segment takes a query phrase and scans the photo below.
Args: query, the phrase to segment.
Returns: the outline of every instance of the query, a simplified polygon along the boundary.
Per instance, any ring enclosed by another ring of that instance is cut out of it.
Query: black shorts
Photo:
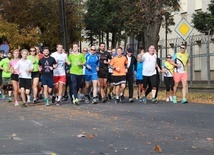
[[[148,84],[149,85],[150,82],[152,87],[152,88],[157,86],[157,75],[155,74],[156,75],[148,76],[143,76],[143,82],[144,80],[143,86],[145,90]]]
[[[114,82],[113,81],[114,86],[117,86],[122,84],[126,84],[126,76],[125,75],[123,76],[113,76],[113,80]]]
[[[103,78],[108,79],[108,70],[109,69],[105,70],[102,69],[98,71],[98,76],[99,78]]]
[[[39,72],[32,72],[31,75],[32,79],[37,78],[39,78],[40,74],[39,76]]]
[[[31,81],[31,79],[21,78],[19,78],[19,86],[20,88],[29,89],[30,90],[32,86]]]
[[[13,80],[17,82],[19,82],[19,78],[17,77],[20,75],[16,74],[12,74],[11,76],[11,80]]]
[[[141,80],[137,79],[136,81],[136,85],[141,84],[143,84],[143,80]]]
[[[114,81],[113,82],[113,77],[112,73],[108,73],[108,80],[107,78],[108,82],[109,83],[113,83]]]
[[[41,80],[43,86],[45,86],[45,85],[49,87],[49,88],[53,88],[54,84],[54,77],[49,75],[42,75]]]

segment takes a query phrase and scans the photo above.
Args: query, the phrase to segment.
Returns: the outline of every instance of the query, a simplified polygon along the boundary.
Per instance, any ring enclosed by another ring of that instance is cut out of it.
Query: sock
[[[119,99],[119,96],[116,96],[116,99]]]
[[[62,100],[61,99],[61,96],[58,96],[58,101]]]

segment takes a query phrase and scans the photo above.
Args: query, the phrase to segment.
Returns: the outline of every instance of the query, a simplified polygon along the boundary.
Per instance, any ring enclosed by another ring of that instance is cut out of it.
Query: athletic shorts
[[[95,80],[98,80],[98,75],[97,74],[94,74],[90,75],[84,75],[84,80],[87,82]]]
[[[40,74],[39,76],[39,72],[32,72],[31,75],[32,79],[37,78],[39,78]]]
[[[20,88],[29,89],[30,90],[32,86],[31,81],[31,79],[19,78],[19,86]]]
[[[54,77],[49,75],[48,76],[46,75],[42,75],[41,80],[42,85],[45,86],[45,85],[49,87],[49,88],[53,88],[54,84]]]
[[[114,86],[117,86],[122,84],[126,84],[126,76],[113,76],[113,79],[114,83],[113,81]]]
[[[136,85],[141,84],[143,84],[143,80],[136,79]]]
[[[176,72],[173,74],[173,78],[175,82],[179,82],[183,80],[186,80],[187,82],[188,78],[188,73],[187,72],[183,73],[176,73]]]
[[[10,78],[4,77],[2,77],[2,82],[3,86],[5,84],[11,84],[11,78],[9,77]]]
[[[108,80],[107,78],[108,83],[113,83],[114,81],[113,82],[113,77],[112,73],[108,73]]]
[[[17,82],[19,82],[19,77],[18,79],[19,75],[17,74],[12,74],[11,76],[11,80],[13,80]]]
[[[99,78],[103,78],[107,79],[108,77],[108,70],[104,71],[106,70],[99,70],[98,72],[98,76]]]
[[[66,75],[62,75],[64,76],[54,76],[54,84],[59,83],[67,84],[66,83]]]

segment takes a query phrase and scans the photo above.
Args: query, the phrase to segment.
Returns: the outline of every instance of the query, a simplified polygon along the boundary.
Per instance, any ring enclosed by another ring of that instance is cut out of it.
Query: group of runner
[[[63,101],[68,100],[69,95],[72,103],[78,105],[80,100],[84,100],[85,104],[90,102],[94,104],[100,102],[105,102],[115,97],[115,103],[123,102],[125,89],[128,85],[128,94],[129,102],[133,102],[134,78],[136,79],[137,91],[137,98],[141,101],[145,103],[147,102],[146,96],[152,91],[152,103],[157,103],[157,92],[159,84],[159,72],[164,72],[164,81],[166,85],[166,101],[173,101],[173,103],[177,103],[176,95],[177,87],[180,81],[182,81],[183,89],[182,88],[183,96],[182,103],[187,103],[186,97],[187,77],[187,72],[186,67],[188,64],[188,55],[185,51],[186,49],[186,45],[181,45],[181,51],[172,56],[168,53],[166,60],[161,67],[158,63],[157,53],[153,45],[150,46],[147,53],[142,49],[135,59],[133,48],[128,48],[125,52],[123,46],[116,48],[110,49],[106,51],[105,43],[100,43],[97,50],[95,46],[91,46],[90,49],[86,48],[80,53],[78,43],[73,43],[70,52],[66,53],[61,44],[58,44],[56,48],[56,52],[50,53],[49,47],[44,47],[42,52],[38,46],[31,47],[29,51],[26,49],[20,50],[15,50],[7,53],[7,57],[3,57],[4,52],[0,52],[0,68],[1,80],[0,78],[2,100],[8,99],[8,102],[12,102],[12,93],[14,97],[14,105],[19,107],[19,97],[21,97],[22,101],[21,107],[27,107],[27,105],[31,100],[31,96],[33,96],[33,103],[39,103],[39,99],[43,98],[46,106],[49,106],[51,102],[57,105],[61,105]]]

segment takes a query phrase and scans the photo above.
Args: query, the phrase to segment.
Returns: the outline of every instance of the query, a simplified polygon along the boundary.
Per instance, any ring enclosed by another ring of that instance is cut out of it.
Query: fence
[[[187,53],[189,54],[190,66],[188,69],[189,79],[189,85],[200,85],[202,84],[207,87],[214,86],[214,36],[210,35],[195,35],[187,38],[186,43],[187,41]],[[162,62],[165,61],[165,58],[167,54],[171,54],[172,55],[175,53],[180,51],[180,46],[184,41],[184,40],[180,38],[176,38],[174,39],[168,39],[167,42],[167,51],[166,49],[165,40],[160,40],[158,50],[159,56]],[[164,79],[162,75],[161,80]]]

